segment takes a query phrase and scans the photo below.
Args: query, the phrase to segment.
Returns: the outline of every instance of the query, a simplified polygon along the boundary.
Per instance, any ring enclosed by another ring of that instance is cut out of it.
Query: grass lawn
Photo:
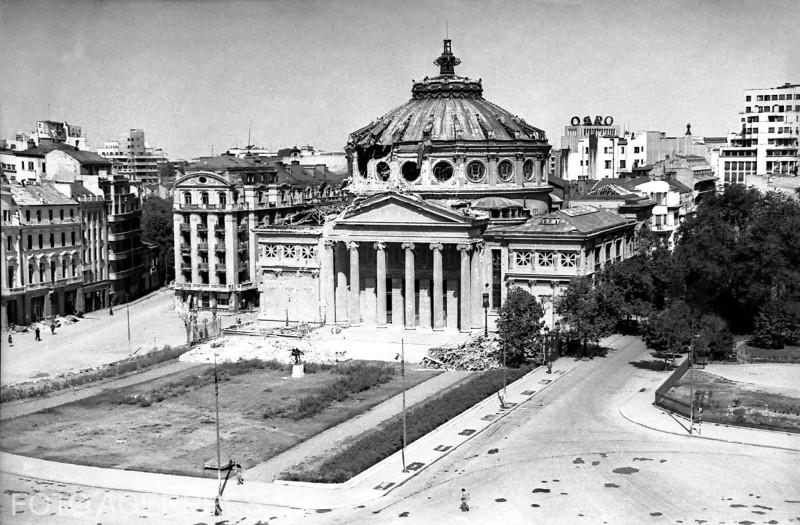
[[[210,366],[203,365],[153,381],[117,390],[110,390],[91,398],[15,419],[0,422],[0,448],[9,452],[46,459],[88,465],[198,476],[214,477],[216,472],[203,470],[203,463],[216,458],[214,388]],[[343,376],[334,369],[319,370],[300,379],[291,379],[289,369],[257,368],[245,370],[241,368],[220,373],[219,396],[223,461],[232,457],[245,468],[249,468],[330,427],[361,413],[401,391],[400,373],[392,375],[387,382],[352,394],[309,417],[263,417],[271,408],[291,406],[301,399],[328,391]],[[406,388],[411,387],[436,375],[438,371],[420,371],[406,368]]]
[[[703,407],[702,418],[703,422],[712,422],[735,425],[774,429],[795,432],[800,432],[800,400],[792,397],[758,391],[753,385],[734,381],[712,374],[697,370],[688,372],[666,395],[674,402],[664,404],[669,408],[688,416],[690,399],[690,373],[694,373],[695,411],[699,405]]]

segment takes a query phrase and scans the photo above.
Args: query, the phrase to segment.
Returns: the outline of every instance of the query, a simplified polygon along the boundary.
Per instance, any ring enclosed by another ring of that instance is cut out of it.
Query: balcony
[[[205,262],[200,262],[202,263],[198,263],[198,270],[207,272],[209,269],[209,263]]]
[[[191,225],[188,223],[181,223],[180,226],[180,231],[185,232],[190,232],[191,230]]]
[[[215,266],[215,270],[218,272],[226,272],[226,265],[224,264],[216,264]]]
[[[183,263],[181,263],[180,267],[181,271],[192,271],[192,267],[191,264]]]
[[[188,244],[184,244],[186,243],[180,245],[180,252],[183,253],[191,253],[191,246]]]
[[[245,242],[243,242],[239,244],[238,249],[239,252],[248,251],[249,247],[249,243]]]
[[[133,219],[141,215],[141,209],[137,209],[126,212],[113,214],[110,214],[106,217],[109,223],[117,222],[121,222],[127,220]]]
[[[174,288],[176,290],[189,290],[212,291],[221,291],[225,292],[236,291],[242,291],[255,288],[255,285],[249,281],[238,284],[220,284],[198,283],[175,283]]]
[[[209,248],[209,246],[207,242],[199,242],[198,244],[197,242],[197,247],[198,251],[205,251],[207,252]]]
[[[109,280],[120,280],[128,277],[133,275],[137,275],[143,271],[143,265],[140,264],[132,268],[124,270],[116,271],[109,271]]]
[[[130,250],[122,251],[109,251],[108,256],[108,261],[118,261],[127,259],[131,257],[135,252],[135,248]]]
[[[218,223],[214,225],[213,230],[216,233],[223,233],[225,232],[225,228],[224,224],[220,224]]]
[[[216,243],[214,251],[218,253],[224,253],[226,250],[225,244],[223,243]]]
[[[111,233],[110,231],[108,234],[108,241],[116,241],[125,240],[129,238],[134,234],[141,231],[140,229],[135,229],[124,232]]]
[[[202,223],[198,223],[196,227],[197,231],[200,232],[206,232],[208,231],[208,227],[207,225]]]

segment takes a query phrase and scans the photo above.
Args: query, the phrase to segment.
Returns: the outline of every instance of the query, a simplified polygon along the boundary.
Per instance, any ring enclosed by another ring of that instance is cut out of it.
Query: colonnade
[[[352,325],[374,324],[380,327],[390,324],[412,329],[418,326],[439,330],[450,328],[465,331],[482,326],[482,242],[445,243],[437,242],[396,242],[352,240],[327,240],[324,244],[323,265],[323,296],[327,309],[326,322],[348,322]],[[391,245],[402,250],[402,273],[392,272],[387,260],[387,253]],[[454,247],[459,251],[458,268],[445,268],[444,252]],[[375,251],[374,272],[362,263],[363,250],[367,246]],[[421,273],[418,260],[423,257],[422,250],[430,250],[432,264]],[[391,310],[391,319],[386,315]]]

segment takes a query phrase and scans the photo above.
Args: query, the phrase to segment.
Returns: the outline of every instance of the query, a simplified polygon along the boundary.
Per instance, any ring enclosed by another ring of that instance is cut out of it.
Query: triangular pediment
[[[215,188],[230,187],[231,183],[223,177],[213,172],[192,172],[177,179],[175,185],[178,186],[203,186]]]
[[[472,219],[462,214],[439,205],[426,202],[419,197],[394,193],[388,193],[372,196],[362,201],[358,201],[338,219],[336,223],[372,223],[385,225],[394,223],[401,224],[436,225],[436,224],[467,225],[472,224]]]

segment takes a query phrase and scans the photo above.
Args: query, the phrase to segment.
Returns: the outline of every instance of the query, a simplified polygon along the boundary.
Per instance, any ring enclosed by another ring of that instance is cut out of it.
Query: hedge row
[[[141,370],[178,357],[189,349],[187,345],[182,345],[174,348],[168,345],[161,349],[144,354],[128,358],[93,369],[82,370],[78,372],[59,375],[53,378],[44,379],[0,387],[0,403],[40,396],[52,392],[68,388],[72,388],[104,379],[121,376],[131,372]]]
[[[335,382],[315,393],[302,398],[285,406],[267,408],[263,415],[264,419],[283,417],[297,421],[316,415],[335,402],[343,401],[353,394],[358,393],[387,382],[395,375],[395,368],[387,365],[378,365],[366,363],[354,363],[342,368],[340,375]]]
[[[400,450],[402,443],[402,415],[397,415],[373,430],[359,437],[348,446],[327,459],[316,468],[292,470],[282,473],[280,478],[285,480],[330,483],[340,483],[347,480]],[[501,389],[503,382],[503,369],[496,369],[483,372],[475,375],[453,388],[414,407],[407,414],[407,442],[411,443]],[[530,371],[530,367],[526,366],[518,369],[508,369],[507,374],[507,382],[512,382]]]

